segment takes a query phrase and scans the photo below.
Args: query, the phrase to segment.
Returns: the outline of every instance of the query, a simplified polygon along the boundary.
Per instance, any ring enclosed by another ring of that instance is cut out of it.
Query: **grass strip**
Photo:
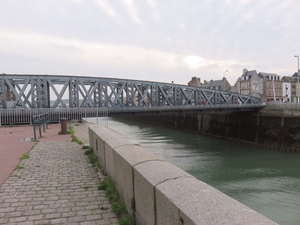
[[[78,139],[75,135],[75,131],[74,131],[73,127],[69,126],[68,129],[67,133],[70,134],[71,134],[71,141],[74,142],[78,143],[79,145],[83,145],[83,142]]]
[[[105,190],[105,193],[109,200],[111,204],[113,212],[115,213],[119,221],[119,225],[132,225],[134,224],[131,217],[130,216],[127,212],[126,208],[124,204],[121,200],[118,192],[112,180],[108,177],[107,177],[102,181],[101,181],[98,187],[99,190]],[[96,173],[100,170],[103,175],[105,173],[104,172],[103,168],[99,162],[98,157],[94,154],[92,146],[91,148],[90,146],[87,150],[86,147],[82,147],[82,149],[86,149],[84,153],[84,154],[88,156],[89,162],[95,169]]]
[[[119,194],[116,188],[114,183],[109,177],[105,177],[100,183],[98,187],[99,190],[105,190],[105,193],[109,200],[111,204],[113,212],[115,213],[119,221],[119,225],[133,225],[134,223],[133,219],[131,217],[128,213],[124,203],[122,202]],[[104,174],[104,170],[100,163],[99,164],[98,158],[94,153],[92,147],[86,146],[82,146],[82,149],[85,150],[84,154],[88,156],[89,162],[95,169],[96,173],[100,170],[103,175]],[[76,138],[73,127],[69,127],[68,132],[68,133],[72,135],[72,140],[73,142],[77,142],[78,144],[83,145],[83,143]],[[86,187],[82,187],[87,189],[89,189]]]
[[[120,199],[119,193],[118,192],[113,181],[108,177],[105,177],[100,183],[98,187],[99,190],[105,190],[105,193],[109,200],[109,201],[111,204],[113,212],[115,213],[119,221],[119,225],[132,225],[134,224],[132,220],[132,219],[128,213],[124,204]]]

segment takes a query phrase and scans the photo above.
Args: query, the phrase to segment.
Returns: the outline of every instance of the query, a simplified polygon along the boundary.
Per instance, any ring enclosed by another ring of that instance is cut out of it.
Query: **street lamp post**
[[[298,58],[297,71],[297,103],[299,103],[299,56],[297,55],[293,56],[297,58]]]
[[[225,73],[229,71],[227,69],[223,74],[223,91],[225,91]]]

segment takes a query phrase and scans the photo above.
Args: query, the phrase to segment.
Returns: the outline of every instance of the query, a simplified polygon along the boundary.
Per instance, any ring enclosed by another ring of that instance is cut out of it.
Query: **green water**
[[[212,138],[161,127],[153,126],[130,121],[110,118],[108,124],[110,128],[114,129],[128,137],[135,143],[139,143],[143,147],[196,177],[251,208],[278,223],[284,225],[296,225],[300,224],[300,154],[292,154],[261,149],[232,143]]]

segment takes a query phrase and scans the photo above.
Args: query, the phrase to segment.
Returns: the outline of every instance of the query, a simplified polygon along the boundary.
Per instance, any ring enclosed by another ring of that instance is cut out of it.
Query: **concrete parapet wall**
[[[137,225],[148,225],[201,224],[231,224],[257,224],[274,225],[275,223],[258,213],[208,185],[196,179],[196,178],[159,157],[149,152],[138,145],[134,144],[127,138],[115,131],[100,125],[90,125],[89,130],[90,144],[98,158],[104,169],[114,182],[127,209],[135,219]]]

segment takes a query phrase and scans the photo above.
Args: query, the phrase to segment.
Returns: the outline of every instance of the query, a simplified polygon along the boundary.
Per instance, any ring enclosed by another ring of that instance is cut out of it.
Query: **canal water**
[[[300,154],[293,154],[268,150],[252,147],[237,144],[213,138],[171,129],[125,120],[113,118],[108,118],[108,127],[118,131],[131,139],[134,143],[138,143],[146,149],[168,161],[194,176],[251,208],[278,223],[284,225],[296,225],[300,224]]]

